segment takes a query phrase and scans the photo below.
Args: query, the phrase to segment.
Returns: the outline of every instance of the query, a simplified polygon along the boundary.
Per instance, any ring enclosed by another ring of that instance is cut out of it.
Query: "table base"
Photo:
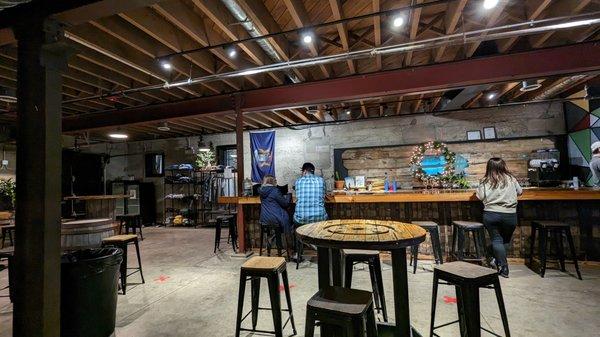
[[[378,333],[378,337],[395,337],[395,325],[392,323],[377,323]],[[411,333],[412,337],[422,337],[422,336],[412,325],[411,327]]]

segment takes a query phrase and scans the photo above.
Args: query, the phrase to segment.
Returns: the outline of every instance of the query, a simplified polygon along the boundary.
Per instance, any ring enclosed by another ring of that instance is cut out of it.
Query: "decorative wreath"
[[[456,156],[454,152],[449,151],[445,143],[435,141],[431,141],[426,143],[416,146],[411,157],[410,164],[412,168],[413,177],[414,177],[424,182],[433,183],[439,183],[452,177],[454,173],[455,162]],[[431,152],[436,155],[445,157],[446,162],[444,170],[441,174],[433,175],[429,175],[425,173],[422,167],[422,160],[427,152]]]

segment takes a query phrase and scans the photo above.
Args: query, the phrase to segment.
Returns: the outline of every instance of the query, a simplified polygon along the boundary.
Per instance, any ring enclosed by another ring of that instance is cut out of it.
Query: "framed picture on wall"
[[[471,141],[480,140],[482,139],[481,132],[480,130],[470,130],[472,131],[467,131],[467,140]]]
[[[145,156],[145,177],[164,177],[164,153],[146,153]]]
[[[495,127],[491,126],[492,127],[486,127],[483,129],[484,139],[495,139],[496,137],[496,132]]]

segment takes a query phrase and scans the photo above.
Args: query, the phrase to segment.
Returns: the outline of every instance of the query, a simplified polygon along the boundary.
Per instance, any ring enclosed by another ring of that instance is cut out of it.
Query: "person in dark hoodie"
[[[287,209],[289,207],[290,201],[288,197],[283,195],[277,186],[277,181],[275,177],[271,175],[267,175],[263,178],[263,182],[259,192],[261,203],[260,223],[263,225],[273,226],[277,229],[280,229],[275,234],[276,243],[279,248],[282,248],[281,233],[289,234],[292,229],[289,216]]]

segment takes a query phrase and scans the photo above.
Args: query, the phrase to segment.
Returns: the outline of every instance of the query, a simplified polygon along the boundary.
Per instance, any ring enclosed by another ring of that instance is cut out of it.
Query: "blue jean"
[[[484,211],[483,218],[483,223],[491,239],[493,256],[495,257],[497,265],[500,267],[508,265],[507,260],[507,251],[510,245],[513,233],[517,224],[517,213],[502,213],[498,212]]]

